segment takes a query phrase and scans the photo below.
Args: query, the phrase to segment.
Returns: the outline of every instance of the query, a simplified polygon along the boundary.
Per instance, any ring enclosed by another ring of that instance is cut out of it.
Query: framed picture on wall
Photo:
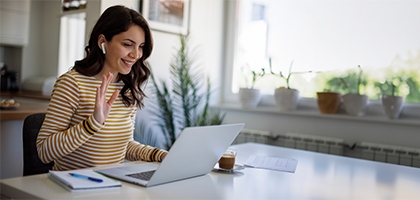
[[[189,14],[190,0],[141,0],[140,5],[140,10],[143,16],[149,23],[151,29],[166,32],[184,35],[188,33],[189,25]]]

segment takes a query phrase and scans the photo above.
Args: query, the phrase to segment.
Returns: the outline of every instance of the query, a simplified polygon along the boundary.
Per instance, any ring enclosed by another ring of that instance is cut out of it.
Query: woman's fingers
[[[106,102],[106,95],[108,88],[108,87],[111,82],[113,78],[113,74],[111,73],[109,73],[106,77],[104,74],[102,84],[101,83],[102,96],[102,101],[103,103]],[[107,102],[108,105],[111,106],[113,102],[114,102],[118,95],[119,90],[115,90],[111,97]]]
[[[115,90],[112,95],[110,99],[109,99],[107,103],[108,103],[108,104],[110,107],[118,96],[119,92],[119,90]]]
[[[107,90],[109,85],[111,82],[113,78],[113,74],[111,73],[109,73],[106,77],[104,74],[101,86],[101,92],[104,94],[102,95],[106,95]]]
[[[110,73],[109,74],[105,76],[106,75],[103,76],[101,85],[97,88],[96,97],[96,103],[94,113],[94,117],[99,121],[97,122],[103,123],[106,119],[107,118],[110,111],[112,105],[118,96],[119,90],[114,91],[112,95],[108,101],[107,102],[106,96],[109,84],[110,84],[113,79],[113,75],[114,74]]]

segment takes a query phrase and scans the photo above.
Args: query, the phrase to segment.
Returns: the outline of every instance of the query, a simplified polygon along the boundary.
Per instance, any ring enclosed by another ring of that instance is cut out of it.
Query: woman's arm
[[[138,142],[133,140],[128,143],[126,158],[127,159],[131,161],[135,161],[139,160],[151,162],[159,162],[163,160],[164,156],[166,156],[167,152],[167,151],[154,147],[147,145],[141,144]]]
[[[92,114],[87,118],[82,120],[77,124],[71,124],[72,118],[77,109],[79,102],[79,90],[78,85],[74,77],[69,74],[64,74],[56,82],[44,122],[39,133],[36,143],[39,157],[42,162],[47,163],[67,155],[71,153],[88,140],[103,126],[96,121]]]
[[[135,161],[139,160],[146,161],[155,162],[159,162],[163,160],[167,153],[167,151],[154,147],[147,145],[142,144],[136,141],[132,138],[129,142],[127,147],[126,158],[128,160]],[[130,119],[132,122],[133,126],[133,130],[135,129],[134,125],[136,116],[137,109],[134,109],[132,115],[131,113]]]

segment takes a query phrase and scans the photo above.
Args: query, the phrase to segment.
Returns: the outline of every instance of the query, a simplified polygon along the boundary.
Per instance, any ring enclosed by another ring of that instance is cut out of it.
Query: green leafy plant
[[[391,85],[391,95],[394,96],[395,96],[395,91],[396,87],[392,82]]]
[[[391,84],[391,95],[394,96],[395,96],[395,85],[393,84]]]
[[[135,130],[133,136],[134,140],[140,142],[140,143],[150,145],[155,147],[159,146],[157,137],[154,135],[152,130],[148,126],[147,122],[143,120],[136,120],[135,125]]]
[[[386,81],[382,83],[378,81],[379,82],[375,82],[375,87],[379,89],[380,90],[380,94],[385,95],[398,96],[399,92],[400,94],[400,89],[402,85],[402,83],[397,78],[393,78],[393,79],[386,80]]]
[[[360,65],[358,65],[358,73],[356,75],[356,79],[352,78],[352,76],[347,76],[347,79],[342,77],[341,76],[340,80],[342,84],[342,85],[350,91],[352,91],[351,90],[350,86],[348,82],[349,78],[355,80],[356,80],[356,93],[359,94],[360,94],[360,90],[361,86],[365,84],[365,83],[362,79],[363,70],[362,69]]]
[[[158,101],[154,112],[157,117],[158,123],[165,137],[167,150],[169,149],[175,141],[178,133],[186,127],[194,126],[215,125],[222,124],[224,120],[225,114],[218,111],[212,113],[209,107],[211,92],[211,86],[209,78],[203,80],[203,75],[200,73],[200,67],[195,64],[196,55],[190,55],[190,51],[188,47],[188,42],[189,34],[185,35],[179,35],[180,41],[180,47],[175,55],[174,55],[170,65],[170,71],[172,86],[172,90],[165,81],[161,81],[161,87],[152,72],[151,78],[154,88],[154,95]],[[203,81],[205,80],[206,88],[202,89],[204,85]]]
[[[382,95],[386,94],[391,96],[393,92],[395,96],[404,96],[405,102],[419,102],[420,96],[420,86],[419,77],[420,73],[415,69],[407,69],[389,68],[385,70],[386,77],[382,79],[377,80],[373,82],[373,88],[374,88],[372,96],[373,99],[380,99]],[[394,84],[394,90],[393,87]]]
[[[333,77],[327,80],[325,86],[328,90],[337,92],[345,94],[348,93],[355,93],[360,94],[363,85],[364,87],[367,83],[366,79],[364,76],[363,71],[360,65],[358,65],[358,71],[352,71],[348,72],[346,76],[342,77]]]
[[[254,88],[257,81],[262,78],[266,75],[265,69],[263,68],[260,69],[260,71],[252,70],[248,70],[250,71],[245,70],[245,68],[240,69],[242,70],[243,77],[245,78],[245,83],[246,81],[247,88],[253,89]],[[249,82],[248,78],[249,78],[248,74],[251,74],[251,82],[250,87],[248,82]],[[249,69],[249,65],[248,64],[246,68]]]
[[[274,72],[273,73],[272,66],[272,60],[270,57],[269,59],[270,73],[275,76],[279,77],[285,80],[286,84],[286,88],[289,89],[293,89],[290,86],[290,79],[292,75],[301,74],[310,73],[313,71],[297,72],[292,72],[293,60],[292,61],[289,67],[289,71],[287,76],[284,75],[282,71],[281,70],[278,74]]]

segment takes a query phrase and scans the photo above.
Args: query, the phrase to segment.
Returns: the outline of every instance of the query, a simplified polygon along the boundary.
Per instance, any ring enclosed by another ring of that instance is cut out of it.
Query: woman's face
[[[143,49],[145,41],[145,34],[144,30],[137,25],[132,25],[127,31],[116,35],[109,41],[105,41],[105,50],[106,50],[104,67],[101,73],[102,75],[107,74],[110,72],[113,73],[116,79],[118,73],[124,74],[128,74],[136,61],[142,57],[143,53]]]

